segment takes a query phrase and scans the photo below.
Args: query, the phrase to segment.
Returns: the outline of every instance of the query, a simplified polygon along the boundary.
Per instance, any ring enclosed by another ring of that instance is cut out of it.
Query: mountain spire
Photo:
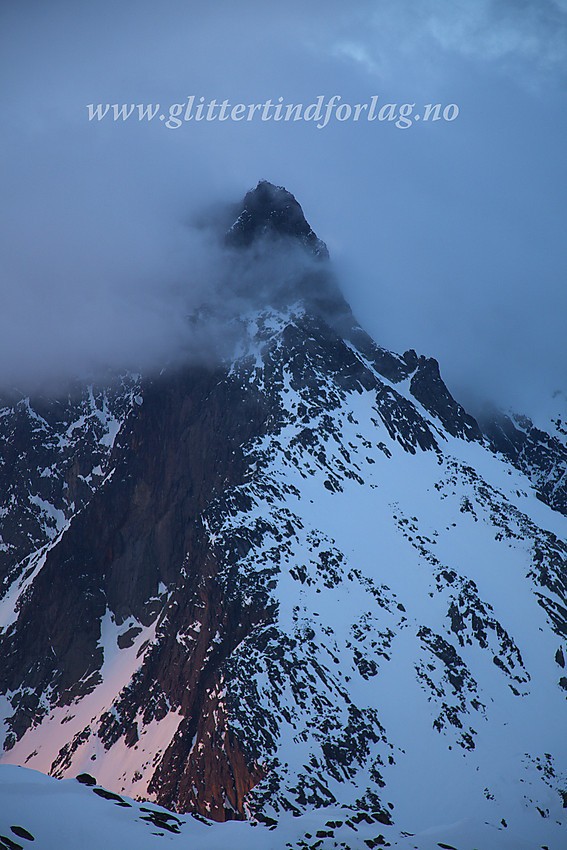
[[[255,188],[247,193],[238,212],[238,217],[226,235],[227,244],[236,247],[245,247],[261,236],[290,237],[300,240],[311,253],[323,259],[328,259],[328,251],[324,242],[318,238],[305,218],[302,208],[293,195],[283,187],[274,185],[266,180],[260,180]]]
[[[225,245],[238,251],[256,246],[261,259],[254,267],[258,276],[248,264],[231,279],[232,291],[252,300],[254,304],[268,304],[273,307],[281,308],[301,300],[308,310],[322,316],[335,327],[341,326],[345,332],[353,322],[351,310],[344,298],[329,262],[329,252],[324,242],[319,239],[305,218],[301,205],[288,190],[261,179],[255,188],[249,191],[234,211],[235,220],[225,235]]]

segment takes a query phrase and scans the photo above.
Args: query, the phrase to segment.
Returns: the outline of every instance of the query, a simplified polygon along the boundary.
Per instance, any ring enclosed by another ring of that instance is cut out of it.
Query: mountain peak
[[[253,301],[255,305],[266,304],[278,309],[301,301],[310,311],[322,316],[334,326],[349,327],[353,321],[351,311],[341,292],[332,270],[326,245],[317,236],[305,218],[301,205],[287,189],[261,179],[255,188],[247,192],[243,200],[234,210],[235,221],[225,234],[225,243],[229,248],[244,249],[254,246],[260,248],[258,264],[247,264],[231,281],[232,291]]]
[[[263,182],[244,199],[232,236],[251,248],[229,248],[210,313],[227,342],[226,355],[164,369],[159,376],[127,376],[107,387],[88,384],[60,399],[17,398],[0,412],[0,779],[13,763],[63,779],[79,774],[86,824],[96,795],[101,805],[124,805],[137,833],[121,833],[104,846],[146,846],[138,821],[207,850],[220,846],[285,847],[457,847],[565,847],[567,739],[556,731],[564,727],[567,689],[567,486],[567,416],[556,397],[551,434],[521,417],[493,417],[480,429],[444,385],[437,361],[408,350],[400,356],[381,348],[357,325],[334,280],[332,265],[308,250],[317,241],[291,193]],[[0,806],[0,833],[36,835],[44,847],[61,844],[51,811],[39,805],[31,774],[23,808]],[[258,827],[233,833],[155,808],[155,804],[221,821],[251,818]],[[423,782],[423,765],[440,768]],[[153,803],[139,808],[122,794]],[[0,835],[0,847],[21,845]]]
[[[305,218],[302,208],[294,196],[283,187],[275,185],[265,180],[260,180],[255,189],[248,191],[244,198],[235,221],[227,233],[226,240],[228,244],[237,247],[247,247],[261,236],[282,237],[292,237],[300,240],[308,250],[316,256],[324,259],[328,259],[328,251],[324,242],[318,238]]]

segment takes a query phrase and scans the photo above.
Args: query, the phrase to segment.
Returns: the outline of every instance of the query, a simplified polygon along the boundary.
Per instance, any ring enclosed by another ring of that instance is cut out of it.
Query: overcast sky
[[[162,358],[180,335],[183,293],[199,294],[206,286],[213,252],[189,226],[198,210],[222,200],[237,200],[262,177],[284,186],[296,195],[316,233],[327,243],[356,316],[379,344],[400,351],[410,347],[439,359],[444,377],[457,397],[486,396],[529,409],[554,387],[567,387],[566,286],[567,0],[421,0],[233,2],[44,2],[3,1],[0,24],[2,107],[1,197],[3,206],[0,335],[0,384],[84,369],[98,362],[126,363],[135,357]],[[189,122],[169,130],[164,121],[88,122],[86,104],[159,103],[166,114],[170,104],[186,102],[190,95],[245,104],[279,100],[296,104],[339,95],[345,103],[415,103],[416,112],[427,103],[457,104],[460,113],[454,121],[417,122],[404,130],[387,121],[333,121],[320,130],[313,122],[235,121]]]

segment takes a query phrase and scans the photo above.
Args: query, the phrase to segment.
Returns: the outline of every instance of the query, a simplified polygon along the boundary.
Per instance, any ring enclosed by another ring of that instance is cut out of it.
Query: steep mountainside
[[[115,792],[219,820],[250,818],[271,824],[322,808],[335,823],[364,815],[387,836],[388,829],[420,830],[469,818],[493,828],[495,847],[563,846],[567,784],[566,700],[567,696],[567,447],[564,428],[548,434],[524,418],[491,413],[479,425],[451,396],[434,361],[407,350],[401,357],[377,346],[356,323],[332,276],[326,249],[310,228],[293,195],[264,182],[246,197],[225,242],[236,269],[259,262],[261,295],[232,323],[239,349],[223,361],[165,369],[157,378],[132,377],[60,402],[22,398],[2,410],[2,567],[5,586],[0,643],[4,762],[32,767],[60,778],[87,772]],[[305,257],[282,289],[281,260],[287,249]],[[328,826],[319,847],[352,846]],[[270,289],[270,251],[279,263]]]

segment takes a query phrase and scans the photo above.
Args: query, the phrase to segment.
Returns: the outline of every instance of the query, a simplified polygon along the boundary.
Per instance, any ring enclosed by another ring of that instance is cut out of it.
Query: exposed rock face
[[[437,361],[431,358],[419,357],[416,370],[411,379],[410,390],[413,396],[422,403],[426,410],[439,418],[447,432],[453,436],[461,436],[468,439],[481,440],[480,428],[475,420],[453,399],[441,378]]]
[[[145,722],[157,719],[170,698],[186,718],[180,741],[192,741],[198,726],[210,750],[206,715],[213,713],[207,692],[215,689],[222,660],[267,613],[263,610],[228,604],[215,586],[216,567],[200,517],[204,509],[228,487],[241,485],[246,465],[241,448],[261,430],[267,413],[250,394],[244,395],[219,372],[193,369],[141,387],[143,404],[130,414],[113,449],[113,471],[104,487],[92,497],[88,510],[77,513],[59,543],[47,552],[44,564],[22,602],[17,627],[5,632],[3,647],[7,662],[3,670],[4,683],[11,691],[26,690],[26,699],[18,705],[11,725],[16,738],[42,715],[42,695],[49,693],[58,704],[66,705],[98,684],[102,664],[101,623],[108,606],[118,627],[131,619],[146,627],[155,622],[157,614],[168,615],[170,630],[198,621],[202,630],[189,662],[176,639],[177,631],[169,632],[147,657],[136,690],[118,704],[118,717],[104,721],[100,736],[106,745],[129,733],[132,744],[134,718],[150,691],[155,708],[146,709]],[[218,759],[207,758],[207,749],[200,757],[210,765],[203,789],[193,802],[179,785],[182,780],[170,771],[170,761],[184,762],[179,753],[165,755],[163,768],[166,801],[180,806],[214,800],[215,782],[222,787],[214,767],[223,775]],[[237,796],[230,802],[236,812],[242,809],[242,800],[251,783],[237,746],[227,740],[222,743],[229,765],[232,759],[238,762]],[[205,663],[209,643],[220,631],[225,637]],[[192,568],[176,591],[184,562]],[[210,811],[219,817],[217,804]],[[173,588],[169,594],[159,588]]]
[[[4,760],[35,767],[59,777],[90,773],[110,789],[222,820],[334,805],[363,810],[383,824],[436,809],[456,786],[483,820],[509,813],[516,803],[497,777],[526,778],[526,808],[561,819],[564,747],[548,729],[535,729],[530,716],[565,717],[562,662],[567,650],[567,537],[557,471],[551,487],[544,479],[567,455],[560,438],[523,428],[524,440],[507,423],[480,426],[451,396],[434,361],[407,350],[402,357],[377,346],[357,324],[336,288],[325,253],[291,194],[262,182],[245,200],[226,249],[252,258],[259,235],[281,248],[291,239],[296,274],[284,305],[281,286],[241,317],[240,353],[230,362],[170,369],[153,379],[130,379],[112,390],[85,391],[79,401],[45,402],[22,400],[4,410],[5,555],[0,681],[7,721]],[[433,782],[420,780],[424,763],[445,765]],[[33,510],[36,493],[61,519]],[[28,472],[12,483],[8,464]]]
[[[328,260],[328,251],[324,242],[318,238],[306,220],[300,205],[292,194],[282,187],[277,187],[262,179],[255,189],[248,192],[238,213],[236,220],[226,235],[226,243],[231,246],[240,247],[248,247],[261,237],[289,237],[300,242],[310,252],[317,257]]]
[[[60,399],[37,397],[33,401],[14,392],[13,398],[1,400],[3,414],[0,423],[2,450],[0,457],[0,508],[2,519],[2,545],[0,549],[0,581],[4,590],[15,566],[39,547],[54,539],[72,515],[86,504],[103,479],[115,434],[134,404],[138,380],[134,377],[127,377],[97,391],[83,386],[73,388],[67,397]]]
[[[542,500],[563,514],[567,514],[567,449],[565,445],[565,430],[558,429],[556,436],[548,434],[535,426],[528,417],[516,414],[507,415],[493,409],[487,409],[481,423],[483,431],[494,450],[500,453],[516,467],[526,474],[536,489]]]

